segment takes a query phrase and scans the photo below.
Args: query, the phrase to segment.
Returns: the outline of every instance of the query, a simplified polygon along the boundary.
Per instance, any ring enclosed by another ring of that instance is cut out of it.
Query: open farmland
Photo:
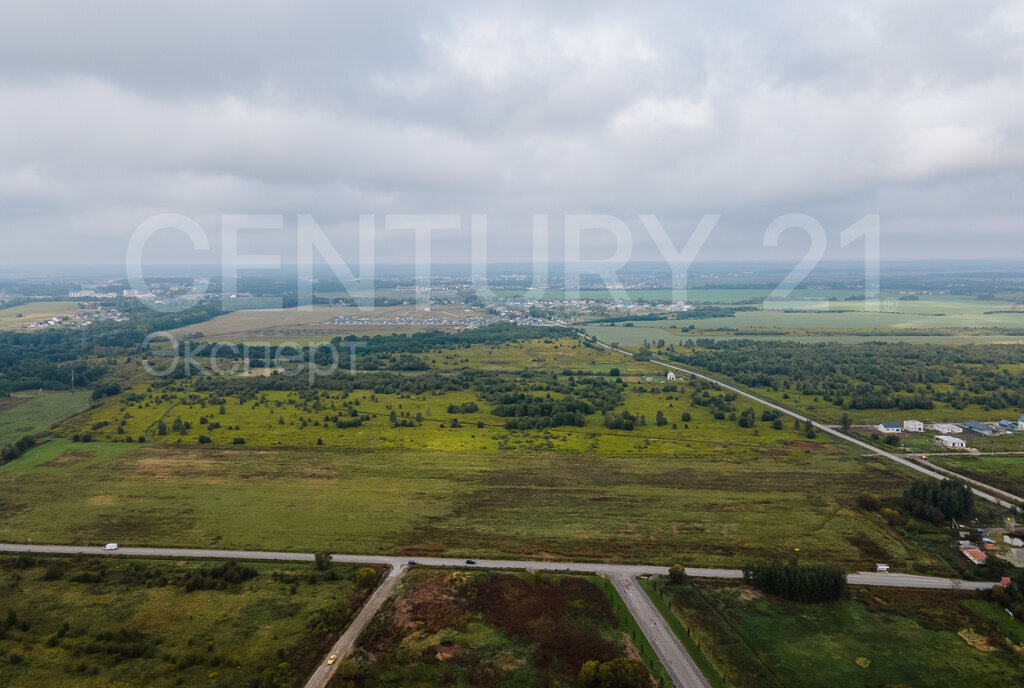
[[[114,540],[127,544],[267,550],[328,549],[341,552],[579,559],[737,566],[756,556],[767,557],[799,547],[809,558],[838,561],[854,569],[881,559],[900,563],[904,570],[945,571],[945,565],[910,542],[900,538],[878,518],[855,508],[854,498],[862,489],[895,498],[909,481],[890,461],[850,457],[837,449],[794,440],[776,449],[741,448],[714,453],[698,451],[634,456],[606,456],[578,453],[424,450],[357,448],[258,449],[75,443],[53,439],[0,469],[0,541],[96,544]]]
[[[486,315],[485,311],[457,306],[435,306],[428,312],[414,306],[377,307],[366,311],[353,307],[319,305],[305,308],[241,310],[225,313],[206,321],[170,330],[179,339],[199,332],[207,339],[234,342],[271,342],[298,341],[304,344],[313,341],[326,341],[334,337],[354,334],[358,336],[383,334],[424,332],[433,330],[454,331],[458,327],[444,322]],[[368,321],[337,324],[329,322],[341,317]]]
[[[0,558],[0,658],[0,685],[15,687],[58,686],[97,688],[104,686],[206,686],[213,688],[272,685],[296,685],[322,657],[333,638],[346,626],[377,578],[357,582],[357,568],[334,565],[329,571],[315,571],[312,564],[214,563],[76,558],[45,558],[22,555]]]
[[[49,431],[52,425],[59,423],[72,414],[88,408],[90,395],[87,391],[81,391],[76,395],[66,392],[41,391],[43,392],[19,392],[7,398],[0,398],[0,446],[8,444],[26,436]]]
[[[933,463],[971,478],[1010,492],[1016,494],[1024,494],[1024,455],[977,455],[949,453],[945,454],[929,454],[929,460]]]
[[[902,685],[941,688],[979,683],[990,686],[1010,688],[1024,683],[1024,666],[1020,661],[1021,636],[1018,631],[1008,635],[999,618],[1002,614],[992,603],[944,592],[873,588],[853,588],[844,600],[815,604],[790,602],[732,583],[697,581],[682,586],[658,583],[656,597],[664,612],[676,616],[732,686],[747,688]]]
[[[48,320],[53,317],[74,315],[79,312],[78,301],[43,301],[41,302],[34,302],[6,308],[0,308],[0,331],[7,330],[14,330],[26,327],[34,322]]]
[[[1015,303],[1007,301],[981,300],[947,296],[937,297],[925,296],[915,300],[888,301],[878,312],[866,311],[863,301],[843,301],[823,303],[819,309],[794,303],[792,309],[765,309],[759,305],[735,312],[731,317],[702,318],[689,316],[655,321],[636,320],[612,324],[585,324],[586,332],[605,341],[617,341],[628,346],[661,339],[678,345],[693,337],[761,337],[773,339],[816,340],[839,337],[846,341],[883,340],[960,343],[973,341],[1018,342],[1024,337],[1024,314]]]

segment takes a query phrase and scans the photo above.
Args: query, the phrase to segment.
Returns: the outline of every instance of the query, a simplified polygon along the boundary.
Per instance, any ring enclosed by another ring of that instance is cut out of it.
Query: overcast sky
[[[0,31],[0,265],[123,263],[131,232],[154,213],[180,213],[195,219],[210,236],[211,250],[196,252],[178,232],[159,233],[146,250],[148,262],[219,262],[221,216],[232,213],[284,214],[284,230],[243,232],[242,252],[272,252],[294,261],[296,216],[312,214],[343,255],[350,255],[359,214],[414,213],[488,214],[488,253],[494,261],[529,260],[533,254],[531,215],[551,213],[551,257],[560,257],[561,219],[566,213],[604,213],[620,217],[633,230],[635,259],[657,257],[636,215],[655,214],[680,248],[704,213],[723,216],[699,258],[784,259],[805,254],[809,239],[796,229],[784,235],[778,248],[764,247],[764,230],[779,214],[797,212],[817,217],[828,232],[828,257],[856,259],[864,247],[839,248],[839,231],[868,213],[880,215],[884,258],[1024,258],[1024,2],[831,2],[709,3],[689,9],[677,1],[638,3],[189,2],[129,3],[6,1]],[[434,232],[434,260],[468,260],[469,222],[463,229]],[[409,261],[412,232],[382,228],[377,246],[378,262]],[[611,234],[595,233],[585,238],[593,259],[611,251]]]

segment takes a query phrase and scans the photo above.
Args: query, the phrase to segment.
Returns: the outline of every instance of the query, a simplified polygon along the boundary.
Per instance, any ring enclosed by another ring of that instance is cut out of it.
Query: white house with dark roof
[[[883,433],[902,433],[904,428],[901,423],[889,422],[883,422],[878,425],[878,430]]]

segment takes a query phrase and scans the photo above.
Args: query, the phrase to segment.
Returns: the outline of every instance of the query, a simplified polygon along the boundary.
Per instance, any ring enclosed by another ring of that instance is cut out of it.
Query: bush
[[[685,571],[685,567],[679,564],[675,564],[669,568],[669,578],[672,583],[677,584],[683,583],[689,578]]]
[[[862,508],[869,511],[878,511],[880,507],[880,497],[876,494],[871,493],[863,490],[857,497],[857,504]]]
[[[356,581],[357,585],[361,587],[368,588],[373,586],[377,583],[378,577],[378,572],[373,568],[365,567],[358,570]]]
[[[882,517],[891,525],[896,525],[902,522],[902,517],[899,511],[888,508],[882,508],[879,512]]]

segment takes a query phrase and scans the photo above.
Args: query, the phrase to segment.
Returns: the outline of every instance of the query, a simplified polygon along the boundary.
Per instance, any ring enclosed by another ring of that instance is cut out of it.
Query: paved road
[[[123,547],[112,551],[105,550],[101,547],[0,543],[0,552],[50,554],[161,557],[180,559],[239,559],[263,561],[314,561],[312,553],[193,549]],[[593,573],[605,575],[648,576],[668,574],[668,568],[663,566],[545,561],[476,559],[476,568],[581,573]],[[847,576],[851,584],[880,586],[970,590],[991,588],[995,582],[972,582],[904,574],[853,573]],[[408,564],[410,558],[379,555],[356,555],[334,554],[331,559],[337,563],[391,566],[394,570]],[[686,567],[687,574],[696,577],[735,579],[742,578],[742,571],[733,569]],[[454,558],[418,557],[414,559],[420,565],[432,567],[465,567],[467,560]]]
[[[384,581],[375,591],[363,606],[356,618],[345,631],[305,684],[305,688],[326,688],[338,668],[340,660],[348,655],[352,650],[358,637],[394,589],[407,568],[405,564],[392,567]],[[336,655],[336,661],[332,664],[327,663],[330,655]]]
[[[610,579],[632,615],[638,624],[677,688],[710,688],[710,685],[640,585],[635,577],[622,574],[613,574]]]
[[[863,441],[845,434],[824,424],[819,423],[778,404],[699,372],[652,358],[650,362],[672,370],[682,372],[713,383],[723,388],[803,422],[810,420],[813,427],[840,439],[857,445],[868,450],[873,454],[886,458],[927,476],[941,480],[947,476],[913,461],[883,450]],[[1023,499],[1019,497],[972,479],[970,483],[976,486],[972,488],[973,493],[988,501],[1003,507],[1015,510]],[[593,343],[610,350],[632,357],[631,352],[610,346],[594,338],[589,338]],[[1012,503],[995,495],[1002,494],[1017,501]]]

